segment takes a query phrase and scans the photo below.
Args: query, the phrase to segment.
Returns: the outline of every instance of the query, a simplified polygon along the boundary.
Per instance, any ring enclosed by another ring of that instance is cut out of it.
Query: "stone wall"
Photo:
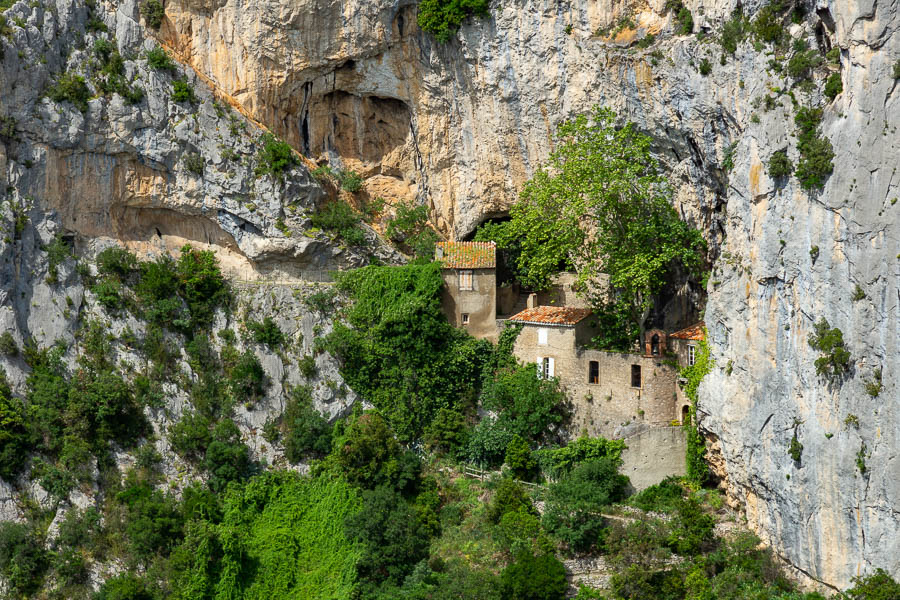
[[[473,269],[472,290],[461,290],[459,284],[459,269],[442,269],[442,276],[444,283],[442,294],[442,308],[450,323],[455,326],[464,328],[475,337],[496,341],[498,334],[496,322],[496,278],[494,269]],[[469,315],[468,323],[464,324],[462,318],[463,313]]]
[[[626,438],[627,449],[622,454],[623,463],[621,472],[630,478],[632,486],[636,491],[640,491],[652,485],[659,483],[668,476],[685,476],[686,440],[683,427],[675,426],[649,428]]]

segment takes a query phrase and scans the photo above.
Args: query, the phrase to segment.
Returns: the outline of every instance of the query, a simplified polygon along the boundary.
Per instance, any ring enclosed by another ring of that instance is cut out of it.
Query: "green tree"
[[[846,591],[846,596],[851,600],[888,600],[900,598],[900,583],[896,582],[887,572],[878,567],[875,572],[865,576],[859,576],[853,578],[854,587]]]
[[[283,414],[281,426],[286,457],[293,462],[298,462],[310,453],[322,455],[327,454],[331,447],[332,435],[332,427],[324,417],[314,408],[310,388],[303,386],[297,386],[292,390]]]
[[[534,555],[529,552],[524,552],[517,556],[515,561],[505,568],[501,574],[502,596],[503,600],[563,600],[566,596],[568,585],[563,564],[551,554]]]
[[[29,447],[24,404],[18,399],[13,396],[4,371],[0,368],[0,478],[10,481],[20,472],[25,463],[25,457]]]
[[[516,266],[525,284],[537,288],[546,288],[552,275],[563,269],[577,269],[579,283],[587,290],[605,274],[609,279],[608,290],[589,293],[592,303],[599,312],[622,313],[635,325],[642,340],[645,324],[659,292],[679,268],[697,275],[704,259],[705,243],[700,233],[680,220],[671,203],[671,190],[664,174],[650,152],[652,139],[638,132],[633,122],[617,128],[615,112],[596,106],[591,115],[580,115],[560,125],[557,132],[559,144],[550,157],[549,164],[538,171],[524,186],[520,201],[512,207],[504,238],[517,237],[520,251]]]
[[[458,29],[465,18],[471,15],[484,16],[488,15],[489,0],[420,0],[418,10],[418,23],[422,30],[433,33],[439,42],[447,42]]]

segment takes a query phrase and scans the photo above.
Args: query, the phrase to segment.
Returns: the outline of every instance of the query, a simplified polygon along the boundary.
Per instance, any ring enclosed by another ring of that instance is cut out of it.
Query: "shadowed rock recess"
[[[4,232],[24,210],[30,220],[13,245],[6,244],[0,271],[0,325],[47,344],[74,331],[61,294],[44,282],[47,261],[40,249],[58,232],[74,236],[76,248],[89,256],[115,239],[143,253],[175,249],[186,243],[216,250],[226,274],[243,281],[266,276],[294,280],[365,263],[368,257],[310,226],[310,214],[328,197],[339,193],[310,176],[315,162],[360,173],[367,197],[428,205],[433,225],[448,238],[462,239],[487,218],[505,214],[523,185],[553,150],[553,133],[560,122],[597,104],[608,106],[655,139],[654,151],[672,178],[677,212],[705,233],[713,260],[705,318],[715,367],[700,388],[698,414],[714,475],[755,532],[801,575],[833,588],[847,589],[853,576],[880,568],[900,577],[900,204],[900,78],[900,0],[805,0],[784,30],[792,41],[817,51],[824,64],[803,75],[774,64],[771,46],[747,36],[729,53],[718,43],[723,27],[738,7],[752,20],[765,0],[685,0],[694,17],[693,33],[681,35],[665,0],[505,0],[491,3],[489,18],[467,20],[447,44],[418,29],[416,0],[168,0],[159,30],[148,29],[135,0],[99,1],[91,9],[79,0],[48,3],[16,2],[5,14],[25,22],[0,41],[0,115],[14,120],[14,132],[0,136],[0,178],[5,189]],[[88,20],[101,19],[119,47],[127,80],[139,83],[145,99],[131,106],[118,94],[86,99],[86,111],[43,93],[61,72],[82,72],[93,58]],[[833,145],[833,170],[818,187],[770,174],[770,157],[782,150],[795,166],[801,162],[795,117],[800,107],[822,107],[818,135]],[[815,362],[823,353],[808,342],[820,320],[841,331],[850,356],[848,369],[832,381],[817,373]],[[303,157],[283,178],[254,175],[262,126],[284,139]],[[170,51],[177,63],[173,72],[149,67],[143,53],[159,45]],[[373,254],[387,263],[399,257],[363,224]],[[197,99],[178,103],[170,92],[175,79],[188,81]],[[264,364],[271,377],[301,381],[294,366]],[[246,296],[248,306],[276,313],[279,300]],[[311,329],[318,316],[291,315],[293,333]],[[69,293],[78,305],[84,292],[66,266]],[[803,446],[801,461],[793,460],[788,450],[795,435]],[[826,94],[826,81],[836,73],[843,91]],[[337,400],[323,387],[316,406]],[[9,377],[20,385],[25,375],[12,364]],[[326,354],[319,365],[340,382]]]

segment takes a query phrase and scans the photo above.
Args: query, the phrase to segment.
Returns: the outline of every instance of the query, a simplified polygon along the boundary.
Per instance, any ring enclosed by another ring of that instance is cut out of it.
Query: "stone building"
[[[700,322],[668,335],[669,352],[675,357],[679,366],[691,366],[695,364],[700,343],[705,340],[705,322]],[[676,388],[676,399],[681,420],[688,417],[690,408],[690,401],[684,393],[680,384]]]
[[[514,354],[521,362],[535,362],[542,377],[558,377],[572,404],[572,419],[569,430],[572,435],[588,434],[614,438],[623,427],[637,423],[652,426],[666,426],[683,419],[685,401],[677,383],[678,366],[687,364],[688,356],[695,356],[689,345],[697,343],[691,340],[703,326],[697,325],[678,333],[674,354],[666,352],[670,337],[660,330],[647,331],[644,354],[595,350],[587,347],[597,330],[589,309],[568,307],[538,306],[523,311],[509,318],[508,322],[524,326],[514,345]],[[683,354],[684,360],[676,360]]]
[[[496,321],[497,305],[496,264],[496,245],[492,242],[438,242],[435,251],[435,260],[441,263],[444,285],[442,293],[442,308],[450,323],[458,327],[463,327],[474,337],[487,339],[493,342],[497,342],[498,332]]]

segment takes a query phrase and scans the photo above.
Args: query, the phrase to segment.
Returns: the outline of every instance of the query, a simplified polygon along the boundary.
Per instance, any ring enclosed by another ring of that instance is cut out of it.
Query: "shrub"
[[[236,425],[230,420],[225,419],[216,425],[212,434],[212,440],[207,448],[204,460],[204,466],[209,474],[207,484],[212,491],[218,494],[223,493],[230,482],[241,480],[250,475],[251,467],[249,448],[240,441],[240,433]]]
[[[150,590],[145,580],[131,573],[125,573],[106,580],[100,589],[96,596],[96,600],[154,600],[154,595]]]
[[[736,51],[738,44],[744,39],[746,27],[746,21],[741,10],[737,9],[733,14],[731,19],[724,24],[720,37],[720,43],[724,51],[733,55]]]
[[[508,513],[518,512],[537,515],[536,511],[530,498],[521,484],[511,478],[505,477],[499,483],[487,511],[487,518],[493,523],[499,523],[503,516]]]
[[[159,30],[165,15],[164,9],[160,0],[147,0],[140,5],[140,12],[147,24],[153,29]]]
[[[186,412],[181,419],[170,427],[168,433],[170,442],[174,451],[184,458],[198,460],[203,457],[212,439],[210,419],[200,413]]]
[[[356,171],[350,170],[342,170],[338,175],[338,179],[343,190],[353,193],[358,192],[362,187],[362,177]]]
[[[776,179],[790,176],[793,172],[793,165],[789,158],[788,158],[786,150],[780,150],[773,153],[769,160],[768,167],[768,173],[771,178]]]
[[[565,404],[565,395],[556,379],[539,379],[536,374],[536,368],[533,363],[500,370],[496,376],[485,383],[480,401],[487,410],[499,411],[498,426],[506,429],[513,434],[529,440],[538,440],[545,439],[551,427],[561,423],[566,419]]]
[[[811,190],[823,187],[826,179],[833,171],[833,164],[834,152],[831,142],[826,138],[819,137],[818,127],[822,118],[822,109],[816,109],[801,107],[795,116],[795,122],[798,127],[798,149],[800,153],[800,160],[797,165],[796,176],[803,189]]]
[[[894,79],[900,79],[900,59],[899,59],[894,63],[893,68],[893,75]]]
[[[183,161],[184,166],[188,171],[199,175],[203,175],[204,163],[203,157],[198,153],[194,152],[190,152],[185,154]]]
[[[334,309],[334,303],[336,294],[334,290],[330,289],[321,289],[303,298],[304,304],[311,309],[327,315]]]
[[[305,355],[304,357],[298,360],[298,367],[302,375],[308,380],[314,377],[317,372],[317,367],[315,357],[311,355]]]
[[[135,559],[146,564],[156,555],[167,556],[171,549],[176,545],[182,534],[183,519],[178,509],[176,500],[171,496],[164,494],[146,481],[139,480],[132,470],[115,498],[117,503],[122,509],[120,526],[127,536],[128,549]]]
[[[883,389],[882,372],[881,368],[876,368],[873,373],[872,379],[864,382],[864,387],[868,395],[873,398],[878,397]]]
[[[789,76],[795,78],[807,77],[812,69],[819,67],[824,61],[824,59],[817,49],[805,49],[807,45],[803,44],[802,49],[798,49],[790,58],[787,65],[786,71]]]
[[[694,24],[693,18],[690,10],[686,8],[681,0],[667,0],[665,7],[667,11],[672,12],[675,16],[676,30],[676,34],[681,35],[688,35],[692,33]]]
[[[852,579],[854,587],[846,591],[846,595],[849,600],[890,600],[893,598],[900,598],[900,583],[896,582],[887,572],[880,568],[876,568],[875,572],[865,576],[857,576]]]
[[[529,446],[527,442],[521,436],[515,435],[507,446],[505,456],[505,462],[511,471],[514,477],[524,480],[530,480],[534,473],[536,464]]]
[[[286,457],[292,462],[298,462],[311,453],[321,455],[327,454],[331,447],[332,437],[332,428],[328,421],[314,408],[310,389],[299,385],[293,389],[289,398],[283,414],[281,428]]]
[[[258,142],[260,149],[257,157],[258,163],[254,173],[258,175],[269,174],[278,179],[282,178],[285,173],[298,163],[297,158],[289,144],[277,138],[272,134],[267,132],[262,135]]]
[[[628,503],[644,511],[657,512],[670,512],[676,510],[684,494],[684,490],[678,478],[670,476],[658,484],[648,487],[629,499]]]
[[[418,23],[422,30],[433,33],[438,42],[444,43],[448,41],[466,18],[473,15],[483,17],[488,15],[489,4],[488,0],[420,0],[418,8]]]
[[[567,545],[573,550],[580,551],[588,550],[598,542],[603,528],[603,520],[596,517],[602,508],[625,497],[625,490],[628,484],[628,478],[618,473],[618,462],[608,458],[602,458],[585,463],[575,469],[571,474],[550,487],[544,518],[545,529]]]
[[[144,53],[149,67],[158,70],[174,72],[176,70],[176,66],[170,57],[163,48],[158,46]]]
[[[700,504],[693,497],[680,501],[677,509],[676,516],[672,523],[672,528],[667,541],[669,547],[678,554],[687,556],[699,554],[701,550],[709,548],[715,539],[714,532],[715,521],[713,517],[704,513]]]
[[[784,33],[783,20],[783,14],[786,8],[783,4],[783,0],[769,0],[771,1],[758,12],[756,18],[753,22],[753,30],[758,40],[768,43],[776,43],[780,42]]]
[[[568,474],[577,466],[588,461],[601,458],[609,458],[615,461],[619,461],[626,446],[622,440],[608,440],[602,437],[592,438],[582,436],[560,448],[549,448],[536,451],[535,454],[543,472],[548,478],[557,479]]]
[[[8,331],[4,331],[0,336],[0,353],[6,356],[11,357],[17,356],[19,352],[18,346],[12,334]]]
[[[424,432],[424,441],[427,448],[432,452],[450,454],[454,454],[460,449],[464,447],[468,439],[468,432],[465,414],[456,409],[440,408]]]
[[[712,65],[707,58],[703,58],[699,65],[699,71],[702,76],[708,76],[712,71]]]
[[[228,382],[235,397],[240,402],[253,401],[264,393],[266,387],[264,371],[259,360],[253,352],[248,349],[239,358],[237,364],[232,367],[228,376]]]
[[[98,273],[103,276],[114,276],[121,279],[127,277],[135,272],[138,266],[138,261],[136,256],[131,252],[123,248],[117,246],[113,246],[105,249],[97,255],[96,261]]]
[[[48,565],[48,559],[47,554],[37,536],[26,525],[12,522],[0,522],[0,572],[6,580],[7,591],[12,592],[14,596],[24,597],[28,596],[39,588],[41,578]]]
[[[841,330],[837,328],[831,328],[827,320],[823,318],[814,326],[814,333],[810,334],[808,342],[810,346],[820,352],[820,356],[815,361],[816,373],[832,381],[841,377],[850,367],[850,354],[844,346],[843,336]]]
[[[342,199],[328,204],[313,214],[311,220],[313,226],[327,231],[331,231],[337,234],[350,246],[360,246],[366,243],[365,233],[359,225],[361,220],[358,214]]]
[[[103,279],[93,286],[91,290],[97,298],[97,301],[111,313],[115,313],[126,305],[122,296],[123,285],[117,280],[113,279]]]
[[[348,518],[345,524],[345,534],[347,538],[360,544],[364,551],[356,567],[359,577],[363,580],[378,584],[386,582],[398,585],[419,561],[428,556],[428,540],[415,513],[399,493],[387,487],[381,486],[363,493],[363,504],[360,512]]]
[[[403,202],[397,206],[395,216],[389,220],[385,231],[388,238],[397,244],[401,244],[408,251],[420,259],[430,261],[434,254],[434,247],[437,240],[437,235],[428,225],[428,207],[423,204],[419,205]]]
[[[833,100],[844,90],[840,73],[835,72],[831,74],[828,78],[825,85],[824,92],[825,96],[829,98],[829,100]]]
[[[529,552],[524,552],[517,556],[515,561],[504,569],[501,574],[502,596],[503,600],[560,600],[566,597],[568,586],[564,565],[551,554],[544,554],[536,556]]]
[[[10,481],[20,472],[25,464],[25,458],[30,446],[24,406],[21,401],[13,396],[4,371],[0,368],[0,423],[2,427],[0,431],[0,478]]]
[[[83,77],[79,75],[66,72],[60,75],[56,82],[48,91],[48,96],[53,100],[57,102],[62,102],[66,101],[70,102],[83,113],[88,111],[88,106],[87,102],[91,95],[90,91]]]
[[[865,292],[857,283],[853,293],[851,296],[851,300],[854,302],[858,302],[866,298]]]
[[[181,102],[196,103],[196,98],[192,86],[186,81],[182,79],[177,79],[173,81],[173,93],[172,97],[175,102]]]
[[[802,457],[803,445],[799,441],[795,432],[793,435],[789,446],[788,453],[794,461],[799,463]]]
[[[285,336],[278,326],[270,316],[266,316],[262,322],[249,320],[246,325],[253,341],[259,344],[264,344],[273,350],[284,344],[285,340]]]
[[[381,485],[385,485],[399,489],[405,489],[417,477],[420,466],[414,455],[404,452],[386,421],[377,412],[367,412],[350,420],[345,429],[336,439],[332,456],[349,482],[354,485],[370,489]]]

